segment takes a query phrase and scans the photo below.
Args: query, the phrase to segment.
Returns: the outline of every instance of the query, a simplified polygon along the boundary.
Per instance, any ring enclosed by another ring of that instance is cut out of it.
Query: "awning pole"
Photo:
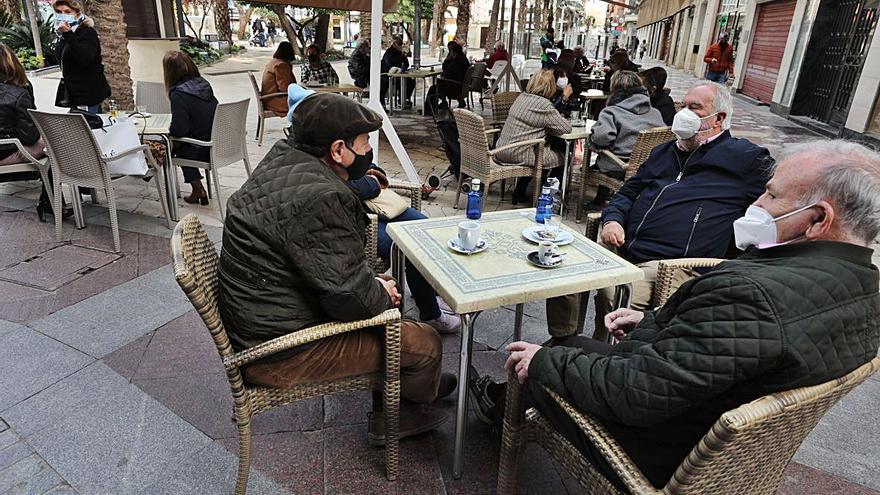
[[[413,66],[416,70],[420,68],[421,37],[421,0],[414,0],[414,25],[413,42],[414,46],[413,57]]]

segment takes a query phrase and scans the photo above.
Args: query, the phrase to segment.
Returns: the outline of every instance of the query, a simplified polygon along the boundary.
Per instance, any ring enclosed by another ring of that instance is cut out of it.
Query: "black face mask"
[[[310,63],[314,63],[318,61],[318,55],[314,54],[309,54],[307,57]]]
[[[357,154],[346,142],[345,146],[355,155],[355,158],[351,165],[346,168],[349,175],[349,180],[354,180],[359,179],[365,176],[367,171],[371,167],[373,160],[373,153],[372,149],[363,155]]]

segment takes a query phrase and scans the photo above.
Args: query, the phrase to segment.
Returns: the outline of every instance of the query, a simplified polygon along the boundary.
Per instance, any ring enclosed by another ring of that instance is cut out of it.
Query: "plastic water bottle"
[[[477,220],[481,218],[482,207],[483,203],[482,190],[482,185],[479,179],[472,179],[470,190],[468,193],[466,213],[467,218],[473,220]]]
[[[545,184],[542,188],[542,192],[537,201],[536,210],[535,221],[540,224],[544,224],[544,220],[548,215],[552,215],[553,197],[551,194],[551,189],[549,185]]]

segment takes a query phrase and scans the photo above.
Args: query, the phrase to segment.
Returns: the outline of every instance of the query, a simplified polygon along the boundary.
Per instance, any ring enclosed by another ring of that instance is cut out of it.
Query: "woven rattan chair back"
[[[65,114],[51,113],[29,110],[33,120],[44,140],[51,163],[54,183],[65,183],[82,187],[102,188],[109,187],[110,178],[106,169],[101,160],[101,151],[84,117],[78,114]]]
[[[854,387],[862,383],[880,367],[880,357],[873,360],[842,377],[816,386],[800,388],[769,395],[725,413],[681,464],[667,485],[667,492],[671,494],[774,494],[780,483],[786,466],[805,438],[827,411]]]
[[[136,94],[135,101],[138,106],[145,106],[147,112],[161,114],[171,114],[170,101],[164,83],[145,81],[137,81],[136,86]]]
[[[635,175],[648,158],[651,152],[656,146],[675,139],[670,127],[658,127],[641,131],[634,146],[633,150],[630,156],[626,170],[624,181]]]
[[[258,115],[262,116],[263,108],[263,103],[261,99],[261,91],[257,82],[254,74],[252,71],[248,71],[248,76],[254,92],[255,99],[257,103],[257,107]]]
[[[522,93],[513,91],[497,93],[491,97],[493,122],[498,123],[502,123],[506,121],[509,111],[516,99]]]
[[[675,111],[676,113],[680,111],[683,107],[683,102],[681,101],[674,101],[674,105]]]
[[[463,100],[468,101],[471,89],[473,76],[474,72],[474,65],[467,68],[462,81],[461,88],[461,92],[458,98]]]
[[[485,130],[485,126],[483,118],[469,110],[456,108],[453,112],[459,134],[459,141],[461,149],[461,172],[469,176],[481,177],[490,173],[490,162],[488,152],[489,148]]]
[[[228,103],[222,103],[217,106],[213,122],[211,140],[213,144],[211,149],[212,157],[212,167],[221,167],[233,163],[244,160],[247,152],[245,140],[246,136],[246,123],[249,98],[244,100]]]

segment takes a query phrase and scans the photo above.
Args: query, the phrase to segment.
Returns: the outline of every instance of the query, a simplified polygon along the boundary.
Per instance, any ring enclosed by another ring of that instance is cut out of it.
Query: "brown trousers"
[[[577,332],[579,293],[547,300],[547,308],[548,330],[552,337],[563,338],[573,335]],[[650,261],[636,265],[645,272],[645,279],[632,283],[631,309],[642,311],[651,309],[651,302],[654,285],[656,280],[659,261]],[[596,290],[595,303],[595,322],[593,338],[604,341],[608,333],[604,323],[604,318],[612,309],[615,287]],[[688,269],[676,269],[673,274],[672,293],[685,282],[699,275],[696,271]]]
[[[384,328],[369,328],[324,338],[310,347],[284,360],[273,362],[257,362],[248,366],[243,370],[245,379],[248,383],[263,386],[285,388],[295,384],[315,382],[376,372],[384,369]],[[412,402],[429,403],[436,399],[441,369],[442,343],[436,331],[428,324],[404,319],[401,323],[401,397]]]

